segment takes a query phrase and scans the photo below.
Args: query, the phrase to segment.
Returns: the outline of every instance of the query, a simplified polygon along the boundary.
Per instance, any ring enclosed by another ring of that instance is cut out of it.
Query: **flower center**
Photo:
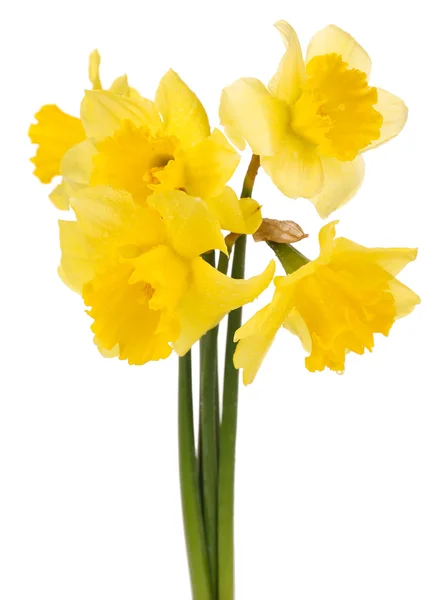
[[[345,161],[353,160],[359,152],[373,141],[379,138],[383,119],[381,115],[373,106],[379,101],[377,89],[368,85],[366,74],[356,69],[350,69],[339,54],[327,54],[314,57],[307,65],[307,77],[303,93],[292,109],[292,127],[295,132],[317,146],[321,154]]]
[[[183,172],[180,164],[174,168],[180,142],[173,136],[154,137],[147,128],[134,126],[131,122],[126,121],[114,135],[97,144],[98,153],[94,157],[94,166],[90,181],[91,185],[110,185],[118,189],[123,189],[131,193],[134,199],[141,204],[145,205],[147,197],[152,194],[156,186],[163,185],[168,189],[177,189],[183,186]]]

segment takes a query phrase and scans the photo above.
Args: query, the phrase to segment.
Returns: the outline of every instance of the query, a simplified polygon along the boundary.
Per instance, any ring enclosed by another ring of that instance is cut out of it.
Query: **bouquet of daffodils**
[[[116,357],[136,365],[167,358],[174,352],[179,356],[179,468],[185,536],[193,600],[234,600],[234,480],[239,370],[246,385],[252,383],[271,344],[282,325],[300,340],[306,352],[305,367],[312,372],[330,369],[343,374],[347,352],[372,351],[375,332],[387,336],[395,320],[410,313],[420,298],[395,277],[418,253],[412,248],[368,248],[336,234],[337,220],[325,224],[319,232],[320,254],[310,260],[292,245],[306,236],[296,222],[264,219],[253,186],[260,166],[287,198],[309,198],[323,220],[353,197],[364,180],[364,153],[395,137],[405,125],[408,110],[401,99],[368,83],[371,62],[367,52],[348,34],[332,24],[313,36],[304,59],[296,32],[287,22],[275,24],[287,48],[269,85],[246,76],[223,89],[219,111],[222,130],[212,129],[200,100],[175,71],[169,70],[162,79],[152,101],[130,86],[124,74],[104,90],[100,77],[100,56],[96,50],[90,55],[89,76],[92,88],[82,98],[79,118],[67,114],[54,105],[43,105],[28,133],[38,148],[34,158],[35,174],[43,184],[60,178],[49,199],[68,216],[59,220],[61,255],[59,274],[65,284],[81,295],[92,322],[93,340],[103,357]],[[245,280],[246,236],[268,244],[286,272],[274,278],[276,267],[273,259],[263,272]],[[191,347],[200,342],[199,425],[194,430]],[[247,144],[253,152],[239,196],[227,185]],[[242,325],[242,309],[273,282],[275,289],[271,302]],[[223,382],[219,382],[217,342],[219,323],[228,315]]]

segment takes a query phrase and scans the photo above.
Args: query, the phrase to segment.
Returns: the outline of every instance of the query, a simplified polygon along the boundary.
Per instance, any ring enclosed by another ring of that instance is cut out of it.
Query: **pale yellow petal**
[[[215,129],[211,135],[186,151],[184,155],[184,159],[186,183],[186,190],[190,195],[205,198],[216,196],[221,193],[225,185],[233,174],[239,162],[239,155],[219,130]]]
[[[337,220],[335,220],[326,224],[320,229],[319,236],[320,254],[322,255],[331,251],[333,251],[334,242],[336,234],[336,225],[340,222]]]
[[[119,356],[120,350],[119,345],[117,344],[110,350],[106,350],[106,349],[102,347],[97,337],[95,335],[93,341],[97,347],[100,354],[105,358],[116,358]]]
[[[272,260],[266,270],[260,275],[244,280],[239,280],[228,277],[212,267],[202,259],[193,260],[190,289],[179,305],[177,312],[180,320],[181,330],[179,338],[173,343],[173,348],[181,357],[210,329],[217,325],[226,314],[235,309],[254,300],[269,284],[275,271],[275,264]]]
[[[400,273],[405,266],[416,259],[418,252],[416,248],[368,248],[358,244],[346,238],[341,237],[336,239],[333,250],[335,259],[340,259],[340,255],[346,255],[351,252],[351,260],[357,259],[361,261],[369,261],[378,265],[392,276],[394,277]]]
[[[286,104],[273,97],[266,88],[259,80],[251,78],[244,78],[238,80],[224,89],[221,96],[220,113],[221,122],[229,136],[234,140],[246,140],[256,155],[272,155],[284,134],[288,119],[288,112]]]
[[[77,217],[77,221],[83,233],[98,244],[103,244],[103,252],[114,252],[118,247],[131,246],[141,248],[145,250],[155,245],[162,244],[165,240],[165,227],[159,213],[149,207],[142,207],[135,202],[129,193],[106,186],[95,186],[82,189],[71,197],[71,204]]]
[[[312,198],[322,191],[323,176],[321,160],[314,147],[298,137],[291,135],[285,136],[273,156],[261,156],[261,162],[262,166],[282,193],[291,198]]]
[[[110,86],[109,91],[113,93],[118,95],[129,96],[129,92],[130,88],[129,87],[127,75],[122,75],[114,80]]]
[[[284,323],[284,327],[291,333],[299,338],[306,352],[311,352],[312,348],[312,341],[310,333],[302,317],[295,307],[293,308],[286,319]]]
[[[408,115],[408,109],[404,102],[398,97],[384,90],[377,88],[378,94],[378,103],[373,107],[383,116],[383,122],[380,131],[380,137],[371,143],[361,151],[365,152],[367,150],[377,147],[395,137],[402,131],[406,123]]]
[[[89,140],[85,140],[69,149],[61,160],[61,173],[68,193],[71,194],[89,185],[91,175],[93,168],[93,157],[96,152],[95,146]]]
[[[275,25],[281,35],[286,48],[286,51],[281,61],[277,72],[271,80],[269,84],[269,89],[273,95],[290,105],[294,104],[299,98],[306,77],[305,68],[301,47],[295,30],[285,21],[278,21]]]
[[[307,50],[306,63],[315,56],[334,53],[340,55],[344,62],[348,63],[348,67],[357,69],[369,75],[371,70],[371,59],[367,53],[356,41],[351,35],[334,25],[329,25],[315,34],[310,42]]]
[[[55,187],[49,195],[49,197],[54,206],[60,210],[69,210],[70,206],[69,201],[69,195],[66,188],[64,181]]]
[[[194,258],[213,249],[218,249],[227,254],[227,249],[219,223],[204,201],[198,198],[194,198],[181,191],[166,192],[156,193],[148,199],[149,204],[156,209],[162,217],[168,239],[172,247],[182,256],[186,258]]]
[[[272,302],[258,312],[236,332],[234,340],[238,342],[234,356],[234,364],[237,369],[243,369],[243,381],[246,386],[253,381],[267,353],[273,342],[277,332],[283,324],[293,307],[293,287],[285,290],[276,290]]]
[[[42,183],[49,183],[55,176],[60,174],[60,163],[62,158],[69,148],[85,139],[86,135],[82,126],[80,119],[74,117],[63,112],[55,105],[44,105],[35,116],[37,123],[30,126],[28,134],[33,144],[39,144],[35,157],[31,159],[35,166],[34,174],[39,178]]]
[[[207,200],[208,205],[220,223],[221,228],[235,233],[252,234],[258,229],[262,221],[261,207],[255,200],[248,198],[239,199],[236,194],[231,188],[226,186],[220,195]]]
[[[356,193],[361,186],[364,176],[365,169],[363,157],[358,155],[354,161],[341,161],[335,158],[321,157],[321,161],[323,173],[323,186],[321,192],[311,199],[321,217],[325,219],[335,210],[339,208],[349,201]]]
[[[97,90],[101,90],[102,86],[100,78],[100,68],[101,58],[99,53],[96,48],[89,56],[89,67],[88,71],[89,75],[89,79],[92,84],[92,89]]]
[[[121,126],[124,121],[131,121],[136,127],[145,126],[155,133],[160,130],[161,120],[154,104],[148,100],[134,101],[129,98],[115,94],[105,90],[86,91],[81,104],[81,119],[87,135],[93,142],[97,142],[113,135]]]
[[[76,221],[67,221],[59,220],[59,229],[61,253],[61,259],[58,272],[65,284],[77,293],[81,294],[83,285],[94,278],[94,269],[86,239],[79,225]]]
[[[163,118],[164,125],[166,133],[177,137],[185,148],[187,148],[203,140],[210,135],[210,128],[208,118],[204,108],[198,98],[179,76],[179,75],[170,69],[163,77],[160,82],[155,99],[156,105]]]
[[[420,304],[421,301],[418,295],[405,285],[394,278],[389,285],[389,289],[393,296],[395,301],[396,317],[397,319],[406,316],[412,312],[416,305]]]

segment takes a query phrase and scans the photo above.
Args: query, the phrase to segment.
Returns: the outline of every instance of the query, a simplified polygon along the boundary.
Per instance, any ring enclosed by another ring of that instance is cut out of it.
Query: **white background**
[[[106,84],[126,70],[133,85],[151,98],[162,74],[172,66],[202,99],[215,125],[221,88],[241,76],[254,76],[268,82],[284,50],[272,24],[281,17],[295,25],[304,46],[314,32],[332,22],[351,32],[368,51],[373,61],[372,83],[402,96],[410,107],[409,123],[400,137],[366,156],[367,174],[360,194],[338,213],[339,233],[368,246],[419,246],[419,259],[404,272],[402,279],[422,296],[422,306],[394,327],[389,339],[378,339],[372,355],[348,357],[346,375],[307,373],[300,343],[284,330],[280,333],[254,384],[242,391],[240,405],[236,508],[237,600],[428,600],[448,599],[448,417],[446,323],[447,142],[446,29],[435,2],[321,0],[317,2],[203,1],[148,1],[6,2],[1,10],[1,227],[0,592],[1,600],[189,600],[189,584],[184,551],[177,473],[176,420],[176,358],[138,368],[101,358],[94,347],[81,300],[61,284],[56,273],[59,257],[57,212],[46,198],[47,190],[32,175],[32,149],[25,134],[33,115],[43,103],[54,103],[75,115],[87,81],[87,56],[97,46],[103,57],[102,76]],[[261,173],[254,196],[264,205],[264,216],[296,219],[310,235],[300,249],[314,258],[321,221],[307,200],[287,201]],[[259,272],[270,257],[269,248],[250,243],[248,274]],[[234,182],[239,189],[249,155],[245,155]],[[245,311],[246,317],[270,297],[270,292]]]

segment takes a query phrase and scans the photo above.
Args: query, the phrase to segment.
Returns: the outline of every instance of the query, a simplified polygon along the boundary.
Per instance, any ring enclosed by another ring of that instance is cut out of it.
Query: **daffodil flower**
[[[192,196],[201,198],[208,202],[210,209],[220,222],[222,228],[237,233],[254,233],[262,220],[259,203],[251,199],[239,200],[233,190],[226,185],[239,163],[239,155],[217,128],[211,133],[207,113],[198,98],[174,71],[169,70],[161,80],[153,103],[129,87],[115,85],[108,91],[102,89],[94,54],[90,62],[90,75],[94,90],[86,91],[81,106],[81,119],[69,117],[60,111],[44,107],[37,115],[39,123],[30,128],[31,141],[40,144],[35,160],[40,167],[35,171],[42,181],[49,181],[57,174],[61,174],[63,179],[56,198],[51,196],[59,208],[69,208],[71,195],[90,185],[106,185],[129,192],[137,203],[145,205],[147,197],[157,192],[183,190]]]
[[[65,283],[82,295],[93,320],[92,329],[97,344],[104,353],[128,360],[129,364],[142,364],[148,361],[166,358],[173,349],[181,356],[198,340],[230,311],[254,299],[268,286],[274,274],[275,266],[273,261],[262,274],[246,280],[235,280],[219,272],[201,258],[202,254],[213,249],[227,251],[219,223],[204,201],[189,196],[183,191],[174,191],[154,194],[146,205],[136,201],[129,192],[117,190],[107,186],[87,187],[72,196],[71,202],[77,221],[59,221],[62,257],[59,272]]]
[[[367,84],[372,62],[364,49],[347,33],[332,24],[318,32],[311,40],[304,61],[297,34],[288,23],[281,21],[276,24],[287,49],[276,72],[267,89],[262,82],[253,78],[242,78],[223,90],[219,115],[228,135],[241,150],[247,141],[255,154],[260,155],[262,165],[277,187],[287,196],[292,198],[303,197],[311,200],[321,217],[325,218],[353,197],[362,183],[364,172],[363,153],[391,139],[401,131],[407,119],[407,109],[402,100],[388,92]]]
[[[374,345],[374,332],[387,336],[395,320],[410,313],[420,301],[418,296],[394,277],[408,264],[416,258],[417,250],[406,248],[366,248],[342,237],[335,239],[335,221],[323,227],[320,233],[320,256],[289,275],[274,278],[276,289],[272,302],[257,313],[236,332],[235,341],[239,341],[234,357],[235,367],[244,369],[243,380],[247,384],[252,382],[279,328],[283,326],[299,337],[306,351],[310,353],[305,362],[308,371],[321,371],[326,367],[340,373],[344,371],[346,352],[351,351],[362,355],[365,349],[372,350]]]

